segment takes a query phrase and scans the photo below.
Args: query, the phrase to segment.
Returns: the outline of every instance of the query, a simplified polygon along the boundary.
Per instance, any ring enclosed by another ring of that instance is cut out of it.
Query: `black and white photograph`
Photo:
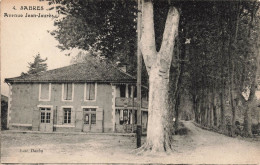
[[[1,48],[1,115],[0,164],[14,163],[23,164],[39,163],[50,164],[78,164],[83,163],[116,164],[120,163],[133,164],[260,164],[260,0],[255,0],[0,0],[1,10]]]

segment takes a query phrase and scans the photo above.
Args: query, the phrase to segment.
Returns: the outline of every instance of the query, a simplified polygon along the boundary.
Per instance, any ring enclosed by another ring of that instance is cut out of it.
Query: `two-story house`
[[[136,79],[122,70],[104,61],[94,61],[94,59],[90,59],[85,63],[80,63],[36,74],[26,75],[18,77],[4,79],[9,86],[8,125],[9,129],[16,129],[51,132],[57,131],[94,132],[134,132],[136,128],[136,113],[137,109],[136,104]],[[142,98],[142,120],[143,132],[147,127],[147,120],[148,116],[147,105],[147,97]],[[144,88],[143,95],[146,95],[148,89]]]

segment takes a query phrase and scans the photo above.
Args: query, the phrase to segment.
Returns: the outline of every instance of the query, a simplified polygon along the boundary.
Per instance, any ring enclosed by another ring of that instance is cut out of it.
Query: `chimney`
[[[126,63],[124,63],[118,62],[117,65],[117,67],[121,70],[126,73],[127,66]]]
[[[120,68],[119,69],[126,73],[126,65],[122,65],[118,67]]]

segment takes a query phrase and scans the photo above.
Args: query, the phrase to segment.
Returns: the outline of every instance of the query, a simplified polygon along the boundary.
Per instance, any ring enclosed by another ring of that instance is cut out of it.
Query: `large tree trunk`
[[[154,152],[159,151],[171,151],[172,147],[171,146],[172,140],[173,120],[172,116],[173,110],[169,108],[169,72],[171,63],[173,58],[174,42],[178,32],[179,16],[179,12],[175,7],[171,6],[169,10],[165,26],[161,48],[159,52],[156,51],[155,38],[154,26],[153,13],[153,5],[151,0],[145,0],[141,2],[143,6],[142,21],[143,29],[140,43],[141,45],[141,50],[148,73],[149,77],[149,102],[148,111],[149,115],[148,118],[147,139],[146,143],[141,147],[141,150],[150,150]]]
[[[149,149],[154,149],[157,151],[165,151],[170,149],[171,147],[171,138],[172,134],[171,130],[173,125],[172,118],[169,118],[169,116],[173,116],[169,113],[173,113],[168,109],[168,100],[169,82],[160,75],[160,70],[156,67],[152,67],[150,74],[149,81],[150,79],[149,90],[150,90],[149,97],[149,111],[148,124],[147,139],[147,143],[151,148]]]

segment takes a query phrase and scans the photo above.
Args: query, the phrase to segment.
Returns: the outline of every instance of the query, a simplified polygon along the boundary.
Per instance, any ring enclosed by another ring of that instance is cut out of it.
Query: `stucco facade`
[[[62,83],[50,83],[51,88],[50,93],[50,99],[46,101],[42,101],[39,97],[40,89],[40,83],[30,83],[26,84],[22,83],[11,84],[11,88],[10,92],[12,100],[10,101],[9,116],[9,125],[10,129],[29,129],[37,131],[40,129],[40,107],[51,107],[51,118],[54,131],[83,131],[83,108],[96,108],[96,122],[95,126],[93,125],[91,132],[112,132],[113,128],[112,117],[112,98],[113,100],[112,91],[112,84],[96,84],[96,99],[88,101],[84,100],[84,83],[73,83],[73,100],[65,101],[62,100]],[[64,124],[63,121],[64,115],[63,108],[71,108],[71,124]]]
[[[20,129],[38,131],[51,132],[55,131],[60,132],[74,131],[75,132],[129,132],[129,128],[132,127],[132,133],[136,124],[135,116],[137,108],[136,99],[136,80],[135,78],[106,61],[91,58],[85,63],[80,63],[67,66],[35,74],[27,74],[17,77],[4,79],[10,88],[9,94],[8,119],[8,125],[9,129]],[[144,116],[143,120],[144,130],[147,124],[147,98],[142,101],[142,109]]]
[[[16,129],[49,132],[57,131],[58,132],[65,132],[69,131],[78,132],[129,132],[128,127],[131,126],[131,130],[134,131],[135,123],[135,115],[137,108],[132,105],[123,105],[124,101],[132,100],[134,94],[129,92],[128,91],[128,84],[125,93],[125,97],[120,97],[120,89],[118,85],[107,83],[95,83],[95,100],[85,100],[86,83],[72,83],[72,100],[63,100],[63,93],[64,83],[14,83],[10,85],[10,98],[8,115],[9,129]],[[48,99],[41,99],[41,88],[42,84],[49,84]],[[48,111],[50,117],[49,123],[45,124],[41,122],[41,114],[43,109]],[[71,119],[70,123],[64,123],[64,109],[68,108],[71,110]],[[128,115],[127,124],[122,124],[120,117],[120,111],[124,110],[127,110]],[[87,114],[88,119],[93,113],[95,114],[95,123],[86,125],[84,121]],[[147,109],[143,108],[143,120],[142,120],[144,131],[146,130],[147,122]],[[94,109],[95,112],[88,115],[84,110],[87,109]],[[129,85],[133,89],[134,85]],[[122,100],[115,101],[119,99]]]

